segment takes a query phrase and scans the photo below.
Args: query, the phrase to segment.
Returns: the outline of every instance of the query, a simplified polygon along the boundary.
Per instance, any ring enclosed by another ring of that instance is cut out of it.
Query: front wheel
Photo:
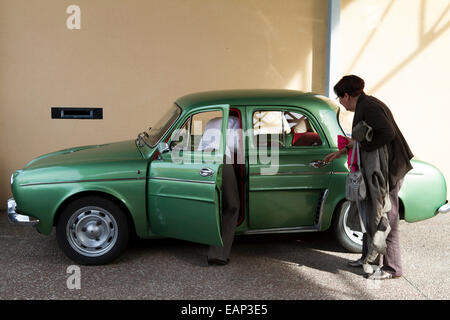
[[[356,253],[362,253],[362,242],[363,234],[358,224],[359,219],[357,210],[350,210],[350,201],[346,201],[341,203],[336,212],[337,216],[335,217],[333,222],[334,232],[337,239],[340,244],[346,249],[351,252]]]
[[[104,264],[111,262],[121,254],[128,244],[129,234],[129,228],[127,218],[121,209],[112,201],[99,197],[92,196],[75,200],[66,207],[58,220],[56,228],[56,234],[59,245],[63,251],[69,258],[78,263],[87,265]]]

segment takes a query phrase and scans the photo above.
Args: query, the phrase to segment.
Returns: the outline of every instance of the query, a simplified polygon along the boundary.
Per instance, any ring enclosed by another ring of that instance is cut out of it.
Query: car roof
[[[234,90],[207,91],[189,94],[181,97],[176,100],[176,104],[186,111],[196,107],[226,104],[233,106],[250,106],[252,105],[267,106],[273,105],[300,106],[304,103],[309,102],[308,106],[312,107],[315,106],[321,108],[330,108],[335,109],[337,106],[331,103],[328,98],[313,93],[294,90],[282,89],[238,89]]]

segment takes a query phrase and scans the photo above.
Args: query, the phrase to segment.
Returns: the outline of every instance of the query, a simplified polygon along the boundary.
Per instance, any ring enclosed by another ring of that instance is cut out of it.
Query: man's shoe
[[[363,262],[362,258],[359,259],[355,261],[352,261],[348,262],[348,265],[352,267],[358,268],[363,266]]]
[[[230,259],[225,260],[215,259],[208,259],[210,258],[207,259],[208,265],[217,265],[221,266],[226,265],[229,263]]]
[[[386,280],[388,279],[399,278],[399,276],[394,276],[390,273],[386,271],[380,270],[378,270],[373,273],[369,275],[365,276],[370,280]]]

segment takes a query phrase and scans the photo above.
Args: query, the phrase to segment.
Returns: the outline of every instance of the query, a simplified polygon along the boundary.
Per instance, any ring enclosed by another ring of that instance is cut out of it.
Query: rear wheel
[[[356,215],[358,214],[356,210],[350,210],[350,201],[346,201],[341,203],[337,210],[336,215],[333,222],[334,232],[337,239],[340,244],[346,249],[351,252],[358,253],[362,253],[362,242],[363,234],[360,229],[355,227],[355,223],[349,223],[358,219],[359,219]]]
[[[113,201],[95,196],[75,200],[66,207],[59,218],[56,228],[57,239],[60,247],[69,258],[78,263],[87,265],[98,264],[105,264],[110,262],[117,258],[127,246],[129,237],[129,228],[127,218],[121,209]]]

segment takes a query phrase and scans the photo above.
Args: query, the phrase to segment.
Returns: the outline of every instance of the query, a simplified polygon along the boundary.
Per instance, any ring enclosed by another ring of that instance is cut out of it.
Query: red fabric
[[[316,144],[319,145],[323,144],[318,134],[314,132],[296,133],[294,131],[294,135],[292,145],[295,146],[312,146]]]
[[[357,164],[357,155],[355,155],[352,167],[351,164],[352,149],[350,149],[348,153],[348,160],[347,162],[350,169],[351,167],[351,172],[352,172],[356,171],[358,167]],[[348,138],[341,135],[338,135],[338,149],[341,150],[348,144],[349,140]]]

